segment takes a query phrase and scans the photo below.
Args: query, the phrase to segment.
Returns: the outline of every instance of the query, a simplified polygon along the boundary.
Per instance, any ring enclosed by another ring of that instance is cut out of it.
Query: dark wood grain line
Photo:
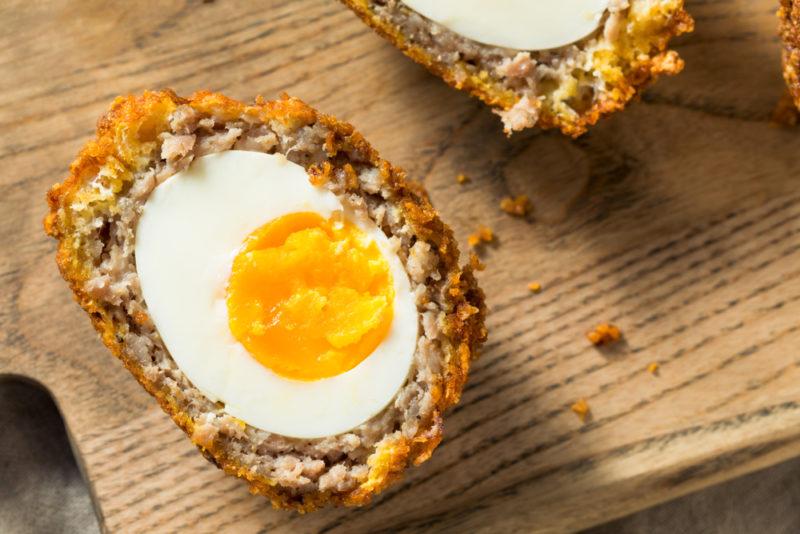
[[[146,442],[136,439],[136,435],[141,435],[141,431],[132,435],[128,435],[126,441],[130,443],[121,449],[115,450],[113,455],[109,455],[102,461],[95,462],[92,466],[93,471],[98,474],[108,469],[114,469],[118,468],[118,455],[138,457],[136,458],[149,458],[165,448],[186,442],[187,438],[182,432],[176,432],[175,427],[165,424],[163,430],[154,432],[152,427],[144,429],[153,435],[153,439]],[[198,451],[191,450],[194,454]]]
[[[139,418],[124,425],[114,427],[110,429],[103,429],[99,431],[85,434],[82,437],[87,446],[86,453],[89,454],[99,453],[106,450],[111,446],[121,443],[127,442],[146,431],[151,430],[155,427],[159,429],[158,436],[170,434],[175,432],[175,427],[168,425],[153,425],[156,420],[169,418],[159,409],[154,408],[152,411]]]
[[[682,300],[679,305],[670,307],[667,311],[647,316],[645,320],[634,324],[634,329],[638,329],[645,325],[653,322],[669,313],[673,313],[725,287],[737,282],[746,275],[743,271],[731,278],[721,281],[691,298]],[[474,387],[468,387],[466,391],[478,390],[494,380],[524,367],[529,363],[546,355],[556,353],[561,349],[571,344],[572,340],[568,339],[558,344],[542,350],[536,355],[530,355],[512,364],[510,368],[501,370],[481,380]],[[775,238],[762,245],[754,251],[748,250],[739,255],[738,260],[743,259],[767,249],[771,246],[779,245],[785,240],[799,234],[800,230],[789,231],[779,238]],[[505,388],[499,389],[494,388],[455,407],[453,413],[460,411],[474,403],[502,394]],[[585,353],[587,351],[579,351],[562,356],[556,361],[547,363],[541,372],[548,370],[563,362],[568,361]],[[667,288],[667,294],[693,286],[710,275],[700,275],[678,286]],[[642,302],[628,313],[635,313],[641,310],[645,310],[664,296],[655,296]],[[758,267],[755,271],[751,270],[747,274],[752,274],[795,252],[796,246],[787,252]],[[594,315],[594,311],[589,311],[573,322],[574,326],[585,325]],[[554,335],[560,333],[561,329],[552,329],[537,338],[537,344]],[[525,348],[518,349],[513,349],[498,356],[496,360],[502,361]],[[671,276],[666,279],[652,286],[657,287],[667,281]],[[617,301],[610,306],[614,308],[623,302]],[[620,301],[627,300],[631,295],[626,295]],[[612,317],[611,320],[618,321],[621,317]],[[529,333],[530,329],[521,331],[522,334]],[[537,375],[532,374],[524,376],[530,378]],[[662,339],[657,339],[653,342],[658,343]],[[731,260],[734,264],[737,260]]]
[[[225,37],[229,37],[263,24],[266,20],[260,19],[246,24],[240,28],[231,31],[226,28],[218,33],[208,35],[200,32],[201,39],[188,43],[185,47],[176,46],[169,51],[179,51],[184,48],[188,51],[170,63],[162,64],[157,62],[151,63],[144,67],[139,66],[133,71],[122,72],[120,76],[133,76],[148,72],[154,68],[178,65],[182,61],[187,61],[197,56],[197,46],[207,42],[213,42]],[[51,86],[37,93],[28,93],[21,99],[3,104],[0,108],[17,106],[24,101],[28,106],[36,99],[50,99],[59,95],[94,85],[96,80],[80,78],[84,81],[67,84],[63,83]],[[114,62],[108,62],[88,67],[81,67],[68,73],[65,77],[81,75],[94,70],[106,70],[112,68],[118,69],[133,61],[133,58],[127,60],[120,55],[116,57]],[[33,121],[42,117],[29,116],[25,118],[12,121],[16,124]],[[219,27],[219,21],[210,25],[215,28]],[[7,126],[11,123],[0,123],[0,126]],[[167,54],[167,58],[175,58]]]
[[[757,233],[755,237],[762,237],[778,228],[798,219],[800,215],[781,220],[775,223],[766,229]],[[673,288],[670,288],[670,292],[684,289],[693,285],[705,278],[708,275],[701,275],[690,280]],[[485,370],[492,367],[494,362],[504,362],[512,353],[505,352],[492,359],[489,365],[482,366],[481,371]],[[674,279],[674,275],[669,274],[649,285],[647,288],[661,287],[667,282]],[[512,333],[503,339],[505,343],[515,339],[529,332],[530,329],[524,329]],[[614,308],[633,298],[630,294],[627,294],[611,303],[610,307]],[[730,249],[738,248],[740,244],[745,244],[749,242],[756,242],[751,236],[746,236],[743,240],[731,244]],[[637,306],[634,311],[645,308],[655,302],[661,297],[656,296]],[[544,341],[557,332],[549,331],[537,338],[538,343]],[[573,321],[573,325],[578,326],[585,326],[583,323],[589,314],[586,314],[577,321]],[[581,306],[576,306],[571,309],[583,308],[595,299],[584,299]],[[468,390],[480,386],[485,383],[486,379],[479,380],[470,387],[468,385]],[[697,262],[695,266],[701,265],[715,258],[710,257],[705,260]],[[767,247],[763,246],[753,252],[760,252]],[[774,244],[780,242],[774,239],[768,244]],[[548,324],[554,321],[552,317],[547,320]],[[728,235],[734,235],[738,233],[735,230]],[[746,255],[740,255],[739,260],[748,256]],[[729,261],[726,267],[733,267]],[[716,270],[710,274],[719,274]],[[499,376],[496,372],[492,377]],[[790,237],[788,234],[783,237]],[[702,247],[695,250],[702,250]]]
[[[658,264],[661,267],[699,251],[710,245],[719,243],[726,238],[736,236],[761,222],[798,205],[800,196],[795,196],[788,199],[780,199],[780,204],[763,214],[758,213],[763,206],[757,206],[747,209],[739,210],[715,220],[707,225],[691,230],[679,237],[670,239],[664,243],[658,244],[648,249],[643,253],[627,260],[622,264],[599,273],[590,281],[580,282],[570,287],[562,288],[562,284],[594,271],[606,263],[605,258],[567,276],[557,278],[548,282],[548,289],[562,289],[548,300],[538,301],[521,311],[528,313],[535,308],[551,308],[576,291],[589,288],[604,279],[615,278],[624,271],[692,239],[708,232],[712,229],[747,215],[751,216],[733,227],[723,235],[715,238],[710,238],[678,254],[672,254]],[[529,294],[527,298],[519,297],[514,301],[492,306],[492,312],[496,314],[508,308],[515,308],[518,303],[531,303]],[[514,323],[514,316],[492,326],[496,329]],[[625,284],[629,283],[629,279],[647,274],[651,270],[643,270],[627,276]],[[611,263],[622,254],[610,254],[606,258]],[[500,341],[487,345],[486,350],[491,350]],[[563,314],[548,317],[548,321],[560,318]],[[580,304],[584,305],[593,301],[584,299]],[[616,285],[609,289],[619,289],[624,286]],[[640,247],[630,247],[634,251]],[[794,216],[786,222],[795,220]],[[761,231],[758,236],[765,235]]]
[[[204,62],[201,67],[192,69],[184,75],[168,74],[164,81],[155,84],[150,88],[160,88],[178,83],[208,72],[214,71],[231,63],[231,59],[227,58],[215,63]],[[240,65],[260,58],[266,53],[275,54],[295,46],[295,42],[288,42],[268,49],[257,49],[248,53],[239,55],[235,59]],[[114,93],[107,93],[101,97],[82,102],[66,105],[59,108],[61,113],[85,108],[97,105],[104,102],[109,102],[118,94]],[[328,47],[329,43],[321,42],[309,53],[290,56],[288,60],[273,68],[264,71],[263,75],[269,74],[296,62],[299,62]],[[170,63],[163,65],[156,63],[149,63],[134,71],[120,74],[119,78],[134,77],[163,68],[169,67]],[[234,43],[221,47],[216,51],[211,51],[211,54],[222,52],[235,48],[241,44],[246,44],[269,36],[275,29],[262,31],[262,35],[246,39],[239,43]],[[336,13],[337,9],[331,9],[315,17],[303,18],[303,24],[311,23]],[[52,114],[48,111],[24,117],[23,122],[44,120]],[[359,31],[352,32],[344,38],[355,37],[364,30],[359,27]],[[196,52],[188,51],[186,57],[196,57]],[[261,76],[257,75],[243,80],[248,82]],[[183,63],[179,59],[174,64],[179,65]],[[0,152],[0,161],[6,156]],[[43,149],[47,145],[40,145]],[[226,85],[219,88],[224,89]]]
[[[760,123],[770,120],[772,111],[768,109],[761,111],[743,111],[732,105],[727,105],[711,100],[700,102],[691,102],[681,94],[667,95],[650,92],[643,92],[641,99],[644,104],[654,107],[659,106],[677,108],[710,116],[716,118],[731,120],[739,122]]]
[[[196,493],[208,485],[208,480],[203,478],[213,469],[211,465],[202,465],[192,470],[188,475],[193,478],[197,475],[199,483],[187,487],[187,491],[182,494],[174,496],[167,500],[159,499],[149,508],[153,515],[160,510],[164,510],[168,512],[173,505],[183,500],[189,495]],[[215,498],[215,502],[221,507],[225,505],[224,501],[218,501],[216,500],[241,490],[251,498],[260,500],[262,504],[269,506],[268,500],[250,495],[242,485],[240,480],[223,476],[221,472],[215,472],[210,477],[217,486],[215,494],[209,496]],[[208,502],[202,501],[193,506],[182,509],[182,513],[187,513]],[[142,520],[148,520],[152,517],[141,517]],[[199,520],[201,516],[194,516]],[[152,496],[148,494],[148,499]]]
[[[263,512],[263,508],[271,508],[269,502],[263,497],[249,494],[245,491],[228,491],[222,492],[217,496],[221,499],[218,506],[204,513],[186,517],[187,521],[182,522],[173,529],[177,532],[186,532],[199,526],[207,519],[228,508],[238,508],[238,505],[250,501],[258,503],[249,510],[242,514],[235,514],[217,525],[218,532],[224,532],[226,528],[231,527],[239,523],[244,519],[258,513]],[[283,515],[290,516],[292,520],[302,516],[296,512],[288,511],[281,511],[276,513]],[[270,523],[268,527],[270,530],[280,525],[280,522],[276,523]]]
[[[229,61],[225,60],[214,64],[205,65],[201,68],[193,70],[184,75],[178,76],[170,73],[166,79],[151,86],[156,88],[165,87],[188,80],[201,74],[206,73],[227,65]],[[65,142],[70,142],[83,138],[88,138],[95,132],[92,130],[85,134],[65,140],[56,141],[52,140],[19,148],[6,153],[0,152],[0,160],[41,149],[59,145]],[[244,80],[249,82],[253,79],[273,73],[293,63],[305,60],[312,55],[320,52],[328,45],[320,44],[309,53],[293,57],[288,61],[265,71],[261,74]],[[67,111],[73,111],[97,105],[104,102],[111,102],[117,93],[108,93],[100,97],[87,102],[69,105],[62,108],[62,112]],[[264,53],[258,50],[240,57],[236,60],[242,62],[256,60]],[[217,88],[224,91],[230,84],[223,84]],[[359,32],[353,32],[348,38],[356,36]],[[33,119],[41,119],[47,116],[43,114],[39,117]],[[291,46],[287,45],[283,48]]]
[[[470,111],[464,114],[462,118],[456,123],[452,125],[448,125],[440,140],[433,149],[429,155],[426,154],[426,163],[422,166],[422,170],[418,176],[410,177],[423,184],[427,182],[434,167],[454,144],[460,132],[464,131],[483,111],[480,104],[475,103]]]
[[[24,320],[24,315],[19,308],[19,299],[24,285],[18,279],[15,282],[5,287],[8,300],[6,304],[9,318],[8,333],[4,340],[5,356],[8,357],[12,356],[12,349],[25,357],[29,358],[35,355],[42,357],[45,362],[55,362],[59,367],[59,379],[66,379],[77,376],[92,376],[91,362],[83,360],[69,359],[65,360],[54,350],[40,350],[32,344],[25,333],[20,328],[20,322]],[[108,379],[104,377],[98,377],[98,382],[102,384]],[[44,386],[51,389],[49,384],[43,381]],[[105,385],[110,388],[110,383]]]
[[[214,516],[221,510],[230,510],[245,502],[250,501],[254,503],[254,507],[245,514],[240,515],[235,522],[232,517],[222,524],[215,523],[214,527],[217,532],[222,532],[223,525],[233,525],[242,518],[265,509],[272,509],[270,502],[262,496],[250,494],[242,485],[240,481],[232,478],[226,478],[219,481],[219,490],[210,496],[209,501],[198,502],[184,509],[184,512],[191,512],[204,505],[208,505],[210,500],[217,504],[208,511],[201,514],[193,513],[187,513],[181,514],[189,520],[171,528],[175,532],[187,532],[197,525],[202,525],[205,520]],[[173,502],[157,503],[152,509],[153,512],[163,509],[167,512]],[[283,511],[284,514],[299,516],[296,512]],[[150,517],[142,517],[142,519],[150,519]],[[187,493],[193,493],[197,488]]]
[[[208,58],[266,38],[280,31],[290,29],[291,25],[284,27],[280,25],[272,27],[272,23],[282,21],[295,13],[287,13],[282,16],[268,21],[262,19],[258,25],[248,24],[240,30],[244,31],[265,23],[270,25],[257,34],[239,41],[230,42],[206,52]],[[159,61],[147,64],[134,71],[124,74],[124,76],[137,76],[154,70],[163,69],[180,65],[196,56],[196,51],[190,45],[184,54],[176,56],[168,56]],[[202,72],[213,69],[232,62],[227,60],[222,62],[218,62],[211,66],[195,72]],[[291,47],[293,43],[286,43],[273,48],[272,51],[277,53]],[[263,52],[260,48],[250,53],[249,57],[262,56]],[[309,22],[313,22],[323,17],[316,17]]]
[[[655,402],[664,398],[670,394],[690,386],[710,376],[723,370],[744,358],[749,357],[789,335],[800,331],[800,323],[775,334],[768,340],[758,344],[754,344],[725,359],[711,370],[699,373],[677,385],[666,388],[650,398],[641,400],[629,409],[614,415],[589,423],[578,431],[587,433],[601,426],[606,426],[611,423],[645,408]],[[472,487],[476,487],[510,467],[546,449],[544,444],[540,444],[531,448],[525,449],[516,457],[502,462],[496,467],[492,469],[488,475],[472,481]],[[454,497],[464,492],[467,488],[460,488],[460,490],[453,490],[446,494],[446,498]],[[474,454],[480,454],[483,450],[479,447]],[[570,406],[564,405],[564,411],[568,410]],[[794,298],[800,301],[800,294]]]
[[[291,64],[308,58],[325,50],[330,45],[327,43],[320,43],[308,53],[293,57],[288,61],[261,71],[255,73],[244,78],[242,81],[246,82],[250,82],[257,79],[263,78],[275,73]],[[359,36],[360,31],[354,31],[344,36],[345,41]],[[292,45],[290,44],[285,46],[288,47]]]
[[[68,164],[55,167],[51,167],[49,170],[32,175],[24,176],[18,180],[7,183],[0,182],[0,198],[3,198],[2,202],[11,201],[9,197],[12,192],[29,187],[39,187],[41,184],[42,216],[43,219],[47,209],[45,201],[48,187],[68,175]]]
[[[164,30],[173,29],[179,24],[179,20],[184,18],[193,11],[191,10],[198,5],[202,6],[202,3],[193,5],[193,2],[184,0],[178,10],[158,23],[152,28],[148,30],[146,36],[160,36]],[[136,48],[143,48],[141,44],[141,38],[144,36],[139,36],[139,38],[133,41]]]
[[[362,60],[374,54],[375,50],[366,50],[366,51],[346,60],[343,60],[337,63],[327,65],[318,71],[312,73],[308,72],[301,75],[293,79],[286,84],[287,87],[293,87],[298,85],[303,82],[308,81],[314,78],[322,77],[326,73],[334,71],[349,63]],[[319,96],[317,100],[322,101],[326,99],[331,95],[336,93],[341,92],[342,88],[334,87],[324,94]]]
[[[745,463],[765,456],[797,442],[795,436],[781,439],[772,440],[766,443],[734,449],[724,454],[719,455],[707,461],[701,461],[686,467],[674,475],[668,478],[663,482],[670,487],[680,487],[693,480],[697,480],[715,475],[740,466]]]
[[[745,276],[741,273],[733,278],[727,278],[718,282],[706,290],[680,302],[661,313],[648,315],[645,320],[632,324],[633,330],[637,330],[641,327],[654,322],[661,318],[678,311],[682,308],[737,282]],[[531,355],[513,366],[509,371],[514,371],[536,359],[559,350],[571,344],[573,340],[568,340],[543,350],[535,356]],[[792,247],[781,255],[770,259],[765,264],[756,266],[747,272],[751,274],[795,252],[798,247]],[[583,354],[587,351],[580,351],[565,355],[555,362],[549,362],[544,369],[549,369]],[[703,275],[688,281],[678,286],[667,288],[667,294],[692,286],[707,276]],[[636,307],[628,311],[629,315],[644,309],[665,296],[655,296]],[[799,233],[790,231],[781,238],[772,239],[769,244],[774,245],[780,244],[785,239]],[[750,251],[746,254],[742,254],[739,259],[747,257],[749,253],[760,252],[769,247],[764,246],[755,251]],[[593,315],[587,312],[578,322],[582,323],[589,320]],[[491,379],[508,374],[505,372],[491,374]],[[515,355],[517,351],[501,355],[501,358]],[[622,317],[611,316],[610,320],[615,321],[622,320]],[[730,260],[726,266],[730,267],[737,260]],[[473,400],[458,406],[456,410],[463,406],[469,405]],[[722,269],[715,269],[712,274],[717,274]],[[541,341],[547,334],[546,334],[537,340]],[[655,340],[660,341],[661,337]]]
[[[457,459],[416,481],[403,483],[378,503],[374,507],[382,506],[396,496],[443,474],[460,463],[489,449],[518,434],[523,431],[531,429],[546,421],[569,411],[571,404],[567,403],[525,423],[506,430],[502,436],[493,436],[480,442],[478,446],[462,453]],[[630,410],[616,415],[593,421],[580,429],[557,437],[555,441],[545,443],[537,447],[536,452],[542,452],[565,442],[580,432],[588,432],[596,428],[603,427],[653,403],[673,392],[688,386],[700,379],[710,375],[709,371],[673,387],[663,390],[653,399],[643,404],[642,402]],[[513,411],[529,403],[538,395],[569,384],[582,375],[585,376],[596,371],[598,366],[592,366],[589,370],[568,377],[556,385],[549,385],[545,390],[524,396],[510,405],[503,408],[502,413]],[[718,336],[707,336],[689,349],[680,348],[663,360],[670,363],[696,351],[714,340]],[[594,393],[585,396],[589,400],[614,386],[619,386],[642,374],[638,369],[626,376],[599,386]],[[482,419],[462,429],[460,433],[445,440],[442,446],[452,446],[455,441],[466,433],[480,426],[490,419]],[[733,362],[728,359],[716,371],[720,370]],[[760,295],[760,290],[752,293],[750,298]],[[799,325],[789,330],[793,332],[800,329]],[[770,342],[775,343],[777,337]]]
[[[198,48],[205,44],[218,42],[223,39],[230,38],[246,31],[262,25],[274,26],[276,22],[280,22],[289,17],[297,16],[298,22],[293,26],[276,26],[268,33],[262,33],[254,37],[238,41],[205,51],[206,56],[227,51],[235,47],[250,43],[268,36],[276,30],[287,32],[294,27],[317,21],[308,17],[308,12],[288,12],[278,17],[253,19],[253,14],[263,14],[263,9],[257,9],[235,18],[207,19],[209,23],[200,25],[196,30],[221,29],[215,33],[208,33],[204,31],[184,32],[178,35],[191,37],[198,35],[198,39],[182,43],[173,43],[162,51],[162,58],[144,64],[131,71],[122,72],[118,77],[131,77],[150,72],[154,69],[184,64],[198,57]],[[95,82],[91,79],[85,83],[63,86],[59,90],[40,93],[28,94],[24,100],[28,103],[32,98],[51,97],[76,89],[90,86]],[[108,62],[79,68],[67,73],[67,76],[84,73],[94,70],[103,70],[113,67],[119,67],[128,64],[117,55],[114,62]],[[236,23],[242,20],[247,22],[243,25],[235,26],[232,30],[227,26],[219,27],[226,22]],[[165,23],[177,26],[180,15],[173,15]],[[283,7],[297,3],[297,0],[289,0],[274,7]],[[18,104],[22,101],[13,101],[4,105]],[[188,15],[185,6],[181,11]],[[332,14],[333,9],[325,13]],[[152,36],[153,30],[147,34]],[[5,122],[0,125],[6,126]]]
[[[60,137],[57,139],[50,139],[30,145],[13,147],[0,152],[0,161],[5,159],[40,150],[70,143],[87,138],[94,133],[94,129],[90,130],[85,130],[77,135],[69,137]],[[113,98],[110,94],[106,99]]]
[[[800,357],[797,357],[793,362],[780,368],[759,382],[749,383],[743,390],[735,392],[723,399],[716,406],[710,406],[705,409],[705,413],[712,413],[721,409],[734,402],[738,399],[748,394],[763,388],[778,380],[791,370],[800,368]]]
[[[146,480],[167,472],[174,468],[178,460],[195,457],[199,454],[195,449],[189,449],[176,456],[171,455],[165,458],[160,458],[161,461],[157,462],[151,467],[145,471],[137,471],[134,476],[127,480],[127,484],[116,491],[108,491],[105,495],[110,499],[116,500],[119,497],[131,493],[131,489],[135,487]],[[120,458],[134,458],[138,459],[145,458],[158,458],[159,455],[151,453],[147,455],[132,456],[128,455],[114,455],[118,462]],[[143,496],[140,495],[122,505],[123,508],[144,499],[147,495]],[[161,449],[162,451],[174,446],[179,442],[177,441],[168,442],[164,441]],[[91,469],[95,474],[99,474],[97,469]],[[113,514],[113,508],[108,512]]]
[[[535,475],[496,491],[487,499],[473,500],[467,504],[446,511],[405,522],[401,522],[385,529],[372,532],[399,532],[405,530],[424,531],[427,526],[440,525],[449,518],[457,518],[461,520],[490,508],[491,501],[500,500],[517,495],[520,490],[544,478],[560,473],[581,472],[607,459],[627,456],[631,454],[635,448],[641,451],[693,435],[708,433],[712,434],[726,428],[736,428],[756,420],[781,414],[800,410],[800,403],[786,402],[717,421],[709,425],[698,425],[664,435],[654,437],[613,449],[604,454],[579,458],[566,464],[553,466],[543,469]],[[697,463],[684,469],[666,481],[673,486],[681,485],[693,478],[698,478],[723,471],[727,465],[752,460],[798,442],[797,435],[747,447],[742,447],[719,456],[719,461],[715,460],[708,462],[704,459]],[[319,534],[330,531],[323,528],[319,530]]]
[[[379,508],[399,495],[431,481],[435,478],[451,469],[455,469],[460,462],[472,455],[465,451],[457,459],[450,462],[435,471],[413,481],[406,481],[397,486],[390,492],[382,497],[372,508]],[[543,414],[539,417],[533,419],[529,422],[534,425],[545,422],[569,409],[569,405],[564,404]],[[341,517],[322,528],[319,532],[328,532],[343,524],[345,519]],[[713,341],[713,337],[706,337],[693,346],[689,351],[695,351]],[[502,411],[509,412],[517,409],[530,401],[530,398],[514,403]],[[553,446],[559,445],[570,439],[576,433],[574,432],[560,438]],[[676,359],[689,352],[685,349],[680,349],[672,354],[672,359]],[[365,512],[361,510],[356,510],[355,515],[361,515]],[[446,439],[442,446],[453,440]]]
[[[166,507],[172,505],[195,492],[206,483],[201,481],[201,484],[184,488],[185,491],[165,501],[162,497],[163,488],[156,487],[140,495],[133,495],[132,498],[122,502],[119,502],[105,510],[106,516],[110,518],[123,512],[136,505],[140,505],[152,499],[157,499],[162,507]],[[197,465],[189,469],[186,476],[197,475],[207,472],[210,466],[199,461]],[[197,451],[188,451],[180,456],[180,458],[188,458],[198,454]],[[175,464],[168,460],[165,464],[165,470],[162,472],[168,472],[170,468],[174,468]]]
[[[590,272],[596,272],[597,268],[606,263],[605,258],[611,261],[623,254],[612,253],[599,262],[588,266],[568,276],[560,277],[548,282],[548,288],[556,288],[562,290],[551,299],[539,303],[538,307],[549,307],[560,302],[563,294],[591,288],[604,279],[615,278],[626,270],[703,235],[730,222],[738,221],[741,217],[750,217],[732,227],[724,234],[715,238],[708,238],[697,245],[692,246],[678,254],[671,254],[658,265],[661,267],[699,251],[703,251],[706,246],[718,243],[728,237],[732,237],[743,233],[761,222],[785,211],[797,207],[800,202],[800,195],[787,199],[779,199],[780,204],[764,213],[760,213],[762,206],[754,206],[748,209],[737,210],[698,228],[694,228],[681,236],[656,245],[639,255],[629,259],[620,265],[596,274],[593,280],[578,282],[570,287],[560,288],[563,283],[580,277]],[[518,301],[508,306],[504,304],[492,308],[495,314],[505,307],[514,307]],[[626,277],[629,278],[645,274],[649,271],[640,271]],[[513,323],[510,319],[496,326],[502,326]],[[794,216],[781,223],[784,224],[796,220]],[[519,298],[519,302],[530,302],[530,298]],[[640,250],[641,246],[633,246],[630,250]],[[532,311],[533,308],[528,308],[524,311]],[[765,235],[762,230],[758,235]]]
[[[690,327],[695,328],[701,324],[732,309],[743,302],[756,298],[768,290],[777,288],[780,283],[764,286],[748,295],[742,300],[731,301],[724,307],[716,309],[713,313],[698,317],[692,325],[683,324],[649,342],[647,348],[635,347],[630,351],[634,354],[645,351],[654,352],[653,348],[684,333]],[[586,377],[610,366],[611,362],[596,364],[564,378],[561,382],[548,384],[539,390],[532,392],[509,409],[515,409],[531,401],[540,394],[548,393],[572,383],[579,379]],[[443,446],[458,439],[465,433],[480,427],[488,421],[492,421],[490,416],[482,420],[477,420],[470,425],[460,429],[460,432],[450,437]],[[635,371],[622,380],[611,382],[601,385],[597,392],[602,392],[614,387],[620,386],[639,375],[639,371]],[[514,381],[514,385],[520,385],[528,381],[532,376]],[[499,414],[508,410],[504,408],[500,408]],[[794,251],[800,250],[800,246],[794,247]],[[669,357],[666,361],[674,359]],[[709,341],[714,340],[713,336]]]

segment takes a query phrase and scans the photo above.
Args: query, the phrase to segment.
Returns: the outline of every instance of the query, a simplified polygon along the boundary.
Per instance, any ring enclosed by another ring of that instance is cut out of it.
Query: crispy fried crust
[[[668,24],[647,39],[649,48],[641,54],[634,50],[629,50],[630,59],[620,57],[608,64],[613,75],[604,81],[608,88],[604,95],[578,114],[569,114],[543,107],[535,125],[542,129],[558,128],[566,135],[577,137],[583,134],[603,116],[622,110],[639,91],[657,79],[659,75],[678,74],[685,66],[676,52],[666,49],[672,37],[694,30],[694,21],[683,8],[683,1],[679,0],[677,8],[670,18]],[[399,28],[383,20],[373,12],[367,0],[340,0],[377,33],[392,43],[407,56],[441,78],[450,86],[468,92],[496,110],[508,111],[524,98],[522,94],[508,87],[492,73],[485,71],[476,71],[461,60],[451,67],[443,63],[427,50],[408,39]],[[511,131],[506,127],[506,133],[510,135]],[[465,76],[464,72],[472,72]]]
[[[778,13],[781,23],[781,35],[783,42],[782,58],[783,62],[783,75],[796,106],[800,109],[800,1],[794,0],[782,0]]]
[[[447,311],[443,332],[452,344],[452,353],[448,354],[443,375],[434,390],[435,408],[426,421],[422,421],[415,436],[394,441],[390,446],[380,446],[368,460],[369,474],[365,481],[348,493],[316,492],[296,498],[267,478],[256,475],[232,458],[220,443],[195,443],[206,458],[229,474],[245,479],[253,493],[268,497],[275,507],[311,511],[327,504],[362,505],[400,476],[406,466],[426,461],[442,438],[442,413],[458,401],[472,360],[479,346],[486,339],[484,298],[469,266],[459,268],[457,246],[451,230],[440,220],[420,185],[406,181],[404,172],[381,159],[378,154],[352,126],[316,111],[298,99],[285,96],[276,101],[265,101],[259,97],[253,105],[247,105],[216,93],[199,92],[186,99],[166,90],[116,98],[106,115],[99,120],[95,139],[87,143],[71,166],[69,176],[50,190],[47,196],[50,211],[44,220],[45,232],[58,240],[57,263],[64,279],[69,283],[77,301],[88,314],[105,344],[183,430],[191,437],[197,424],[181,405],[181,401],[146,377],[139,363],[126,352],[120,330],[122,325],[113,319],[108,305],[93,298],[85,288],[89,270],[80,245],[74,238],[75,231],[68,209],[79,197],[83,188],[110,162],[118,164],[121,180],[143,166],[143,155],[165,127],[169,114],[179,105],[188,105],[196,110],[234,119],[245,113],[258,116],[264,123],[275,120],[287,126],[308,125],[319,121],[332,132],[325,143],[330,162],[309,172],[326,173],[342,162],[334,156],[343,150],[356,150],[381,171],[384,183],[400,196],[400,208],[418,236],[437,248],[440,256],[440,271],[451,280],[446,299]],[[133,317],[132,321],[145,322],[148,317]]]

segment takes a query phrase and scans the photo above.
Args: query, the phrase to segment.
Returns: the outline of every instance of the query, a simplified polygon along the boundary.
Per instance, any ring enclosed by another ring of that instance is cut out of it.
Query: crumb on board
[[[529,210],[530,204],[529,198],[525,195],[519,195],[521,196],[503,198],[500,203],[501,210],[511,215],[523,217],[527,215]]]
[[[456,179],[457,183],[462,185],[470,181],[468,177],[465,174],[461,173],[456,176]]]
[[[660,365],[658,362],[652,362],[648,365],[647,370],[648,372],[653,375],[657,375],[659,371]]]
[[[580,418],[581,422],[586,422],[590,412],[590,408],[585,398],[581,398],[571,406],[571,410]]]
[[[488,243],[494,241],[494,235],[492,230],[488,227],[481,225],[476,232],[468,236],[468,242],[469,246],[474,248],[483,243]]]
[[[530,282],[527,287],[528,287],[529,291],[536,293],[538,293],[542,290],[542,286],[541,283],[537,282]]]
[[[771,120],[773,125],[786,127],[795,127],[800,121],[800,112],[795,105],[792,95],[787,90],[780,99],[772,115]]]
[[[595,327],[592,331],[588,332],[586,335],[590,342],[596,346],[610,345],[618,341],[621,337],[621,331],[617,326],[607,323],[601,323]]]
[[[471,253],[469,262],[473,270],[477,272],[480,271],[484,271],[486,267],[485,265],[475,253]]]

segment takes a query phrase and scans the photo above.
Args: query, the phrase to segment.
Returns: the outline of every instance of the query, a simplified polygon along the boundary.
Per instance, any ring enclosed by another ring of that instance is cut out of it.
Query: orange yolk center
[[[285,378],[309,381],[334,376],[352,369],[371,354],[388,333],[392,322],[394,294],[393,282],[388,263],[373,240],[353,224],[334,218],[326,219],[315,213],[300,212],[279,217],[250,234],[234,260],[227,290],[227,305],[230,329],[236,339],[263,365]]]

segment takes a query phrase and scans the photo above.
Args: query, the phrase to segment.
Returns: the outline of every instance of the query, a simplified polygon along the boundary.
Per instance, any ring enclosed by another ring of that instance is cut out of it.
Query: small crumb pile
[[[587,333],[586,336],[593,345],[598,346],[603,346],[612,344],[620,340],[621,336],[621,332],[619,328],[614,325],[607,323],[601,323],[592,331]]]
[[[587,419],[590,413],[590,408],[587,402],[583,397],[577,401],[571,406],[571,410],[580,418],[581,422],[586,422]]]
[[[476,232],[468,236],[468,243],[470,247],[474,248],[481,244],[486,243],[491,243],[494,239],[494,235],[491,229],[485,226],[481,225]]]
[[[532,292],[537,293],[541,291],[542,287],[541,283],[537,282],[532,282],[528,284],[528,289]]]
[[[522,217],[526,216],[529,210],[530,204],[529,198],[525,195],[521,195],[516,197],[507,197],[502,199],[500,203],[500,208],[505,212],[512,215]]]

